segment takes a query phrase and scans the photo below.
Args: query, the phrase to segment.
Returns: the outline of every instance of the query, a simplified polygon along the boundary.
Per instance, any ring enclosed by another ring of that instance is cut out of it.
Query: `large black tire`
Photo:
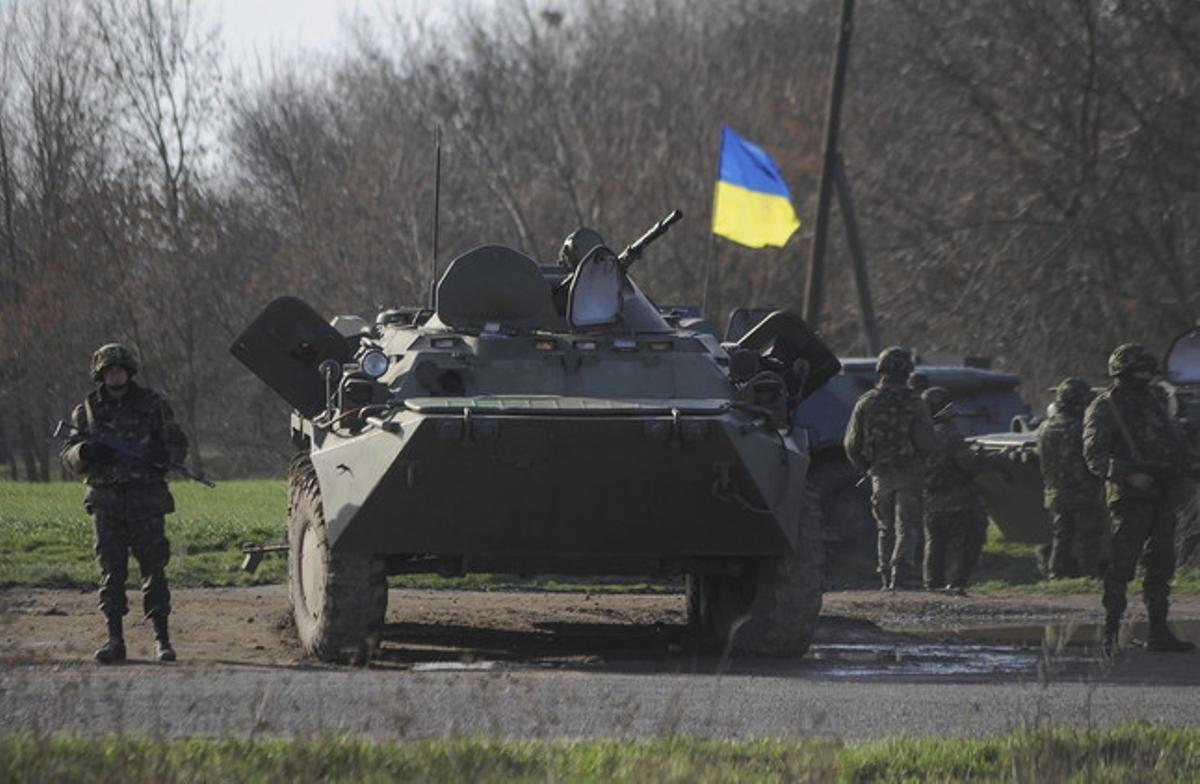
[[[818,494],[825,553],[826,584],[828,588],[878,587],[879,579],[876,570],[877,528],[871,508],[869,482],[859,483],[861,476],[843,457],[830,455],[810,468],[809,482]]]
[[[810,492],[805,497],[796,546],[789,556],[750,561],[741,575],[689,575],[687,581],[689,622],[707,644],[724,653],[800,656],[807,651],[815,633],[822,603],[824,554],[816,495]]]
[[[305,455],[294,460],[290,470],[289,519],[289,593],[299,640],[306,653],[327,662],[366,664],[377,649],[386,611],[387,587],[383,561],[378,557],[342,552],[328,546],[321,494],[315,471]]]

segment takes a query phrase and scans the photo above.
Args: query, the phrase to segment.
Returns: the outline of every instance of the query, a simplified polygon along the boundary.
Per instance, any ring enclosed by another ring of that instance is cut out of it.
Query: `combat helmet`
[[[102,382],[105,369],[118,366],[124,368],[131,377],[139,371],[140,365],[136,354],[131,348],[119,343],[108,343],[97,349],[92,356],[92,365],[93,381]]]
[[[603,238],[595,230],[585,227],[581,227],[569,234],[564,241],[559,254],[559,264],[573,271],[583,259],[594,249],[605,245]]]
[[[1082,379],[1075,377],[1069,377],[1060,382],[1055,391],[1055,401],[1059,409],[1066,408],[1082,409],[1093,397],[1090,385]]]
[[[893,346],[883,350],[879,355],[876,366],[876,372],[880,375],[907,377],[913,370],[913,363],[911,355],[908,350],[897,346]]]
[[[922,392],[921,397],[928,407],[932,414],[937,414],[942,411],[948,406],[952,404],[953,400],[951,393],[945,387],[937,386],[931,386]]]
[[[1108,360],[1108,376],[1113,377],[1118,377],[1140,371],[1146,371],[1153,372],[1157,367],[1157,361],[1152,353],[1143,345],[1139,343],[1127,343],[1119,346],[1113,351]]]

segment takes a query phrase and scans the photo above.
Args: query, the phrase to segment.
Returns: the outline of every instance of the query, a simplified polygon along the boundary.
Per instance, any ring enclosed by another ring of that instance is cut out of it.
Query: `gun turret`
[[[647,246],[666,233],[670,226],[677,222],[683,217],[681,211],[676,209],[672,211],[640,237],[623,250],[618,257],[622,271],[626,271],[640,256]]]

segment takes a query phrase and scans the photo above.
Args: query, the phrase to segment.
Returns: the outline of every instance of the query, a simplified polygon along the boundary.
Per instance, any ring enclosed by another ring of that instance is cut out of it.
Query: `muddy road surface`
[[[366,668],[332,667],[303,658],[289,621],[286,587],[184,589],[174,592],[173,636],[181,661],[170,666],[153,663],[150,628],[131,616],[126,633],[131,662],[103,668],[89,659],[103,632],[92,592],[13,588],[0,591],[0,730],[183,736],[309,735],[346,732],[383,738],[482,735],[509,737],[644,737],[682,733],[707,737],[831,735],[848,739],[892,735],[980,735],[1050,722],[1107,724],[1138,719],[1181,725],[1200,723],[1200,654],[1150,654],[1135,643],[1144,632],[1136,602],[1124,655],[1112,662],[1099,657],[1095,640],[1102,617],[1097,596],[1002,592],[962,598],[922,593],[836,592],[827,595],[817,642],[804,658],[723,658],[697,651],[686,631],[682,595],[392,590],[380,655]],[[1181,635],[1200,641],[1200,596],[1178,598],[1172,611]]]

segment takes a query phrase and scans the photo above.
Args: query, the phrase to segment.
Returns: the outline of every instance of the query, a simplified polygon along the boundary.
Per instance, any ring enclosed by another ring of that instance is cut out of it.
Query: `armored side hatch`
[[[346,338],[308,305],[298,298],[287,296],[272,301],[232,344],[230,352],[274,391],[306,417],[311,418],[326,407],[325,382],[318,369],[321,363],[329,358],[343,364],[351,360],[351,353]]]

